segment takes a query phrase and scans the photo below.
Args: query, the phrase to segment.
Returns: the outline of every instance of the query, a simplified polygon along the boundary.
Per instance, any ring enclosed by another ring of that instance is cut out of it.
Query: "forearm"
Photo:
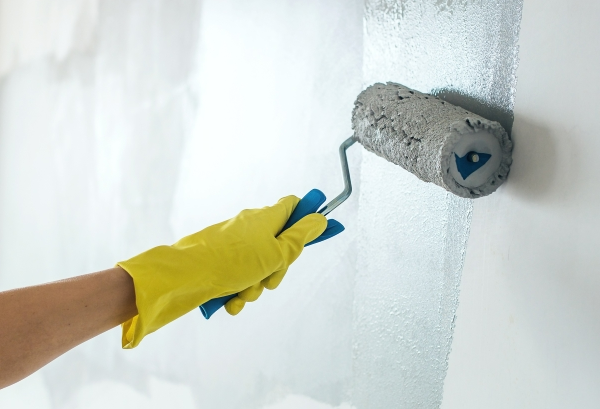
[[[137,314],[133,281],[127,272],[118,267],[112,269],[47,284],[8,291],[0,293],[0,388],[13,384],[29,375],[72,348],[124,322]]]

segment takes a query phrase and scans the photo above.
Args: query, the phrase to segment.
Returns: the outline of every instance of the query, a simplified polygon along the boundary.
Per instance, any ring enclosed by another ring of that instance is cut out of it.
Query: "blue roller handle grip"
[[[282,230],[282,232],[286,230],[308,214],[316,213],[326,200],[326,196],[318,189],[313,189],[302,198],[298,204]],[[210,300],[198,307],[207,320],[218,310],[226,304],[230,299],[234,298],[237,294],[217,298]],[[344,225],[333,219],[329,219],[326,230],[316,239],[305,245],[305,247],[315,244],[328,239],[340,233],[344,230]]]

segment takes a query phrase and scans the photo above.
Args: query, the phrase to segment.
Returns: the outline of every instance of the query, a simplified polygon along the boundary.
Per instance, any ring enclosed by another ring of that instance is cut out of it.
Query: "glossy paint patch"
[[[370,153],[365,153],[363,157],[359,206],[359,250],[354,307],[354,372],[351,396],[356,407],[438,407],[441,401],[458,299],[460,279],[469,230],[473,202],[453,195],[436,186],[424,183],[408,172]],[[500,122],[510,133],[516,80],[517,44],[522,1],[391,1],[367,0],[365,9],[364,68],[364,86],[377,82],[394,81],[423,92],[430,92],[480,115]]]

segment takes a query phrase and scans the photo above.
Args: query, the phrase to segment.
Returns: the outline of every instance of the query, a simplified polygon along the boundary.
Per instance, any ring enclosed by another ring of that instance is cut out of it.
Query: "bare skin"
[[[118,325],[137,315],[133,280],[125,270],[119,267],[42,285],[23,288],[0,293],[0,389],[6,387],[23,379],[74,347]]]

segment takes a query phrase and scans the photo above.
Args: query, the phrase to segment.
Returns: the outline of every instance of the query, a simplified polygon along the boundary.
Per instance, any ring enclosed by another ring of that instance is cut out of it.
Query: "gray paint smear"
[[[469,231],[472,202],[447,193],[441,188],[423,183],[410,173],[370,153],[363,154],[359,208],[359,246],[354,309],[354,374],[351,389],[352,401],[357,408],[386,407],[429,408],[440,406],[451,343],[462,267]],[[375,82],[394,81],[424,92],[430,92],[488,118],[499,121],[510,132],[516,79],[517,43],[522,1],[366,1],[363,69],[365,86]]]

